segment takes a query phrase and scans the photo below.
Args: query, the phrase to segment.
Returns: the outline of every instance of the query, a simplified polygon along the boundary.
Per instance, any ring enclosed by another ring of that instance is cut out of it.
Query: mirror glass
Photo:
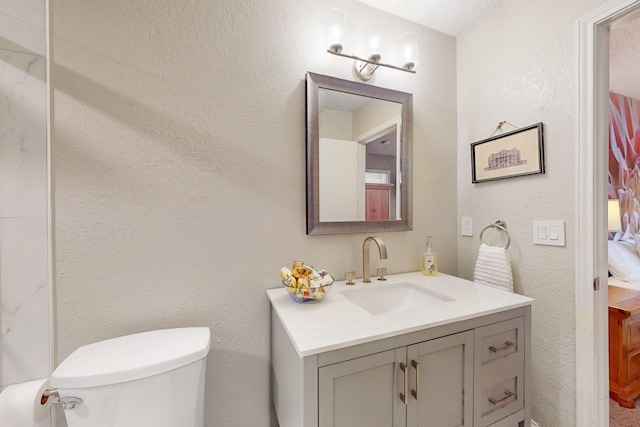
[[[316,74],[307,73],[307,234],[324,234],[412,230],[412,182],[412,98],[411,94]]]

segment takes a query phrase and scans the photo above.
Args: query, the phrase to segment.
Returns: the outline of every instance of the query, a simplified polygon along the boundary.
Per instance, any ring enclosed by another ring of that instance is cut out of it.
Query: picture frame
[[[543,122],[524,127],[479,141],[471,144],[472,184],[496,180],[544,173],[544,159]]]

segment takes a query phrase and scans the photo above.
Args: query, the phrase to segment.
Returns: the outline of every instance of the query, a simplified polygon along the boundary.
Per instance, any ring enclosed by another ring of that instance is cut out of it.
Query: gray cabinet
[[[468,331],[330,365],[319,368],[319,427],[351,427],[356,426],[379,427],[398,427],[459,426],[470,427],[472,423],[472,400],[473,332]]]
[[[409,375],[410,395],[407,406],[407,426],[416,427],[446,426],[455,427],[472,427],[473,341],[473,331],[466,331],[460,333],[420,343],[408,347],[408,358],[411,375]]]
[[[530,422],[529,374],[530,306],[519,308],[312,355],[299,357],[276,313],[272,311],[272,397],[280,427],[485,427],[528,426]]]
[[[406,423],[405,407],[399,396],[403,389],[402,379],[404,375],[399,375],[397,371],[405,362],[404,349],[395,349],[342,362],[319,368],[319,427],[348,427],[352,426],[385,427],[404,427]]]

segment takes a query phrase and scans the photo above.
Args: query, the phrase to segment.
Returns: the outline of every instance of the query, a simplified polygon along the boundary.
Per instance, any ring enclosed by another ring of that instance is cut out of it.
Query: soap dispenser
[[[422,257],[422,274],[425,276],[438,276],[438,260],[436,252],[433,250],[432,241],[433,236],[429,235],[427,240],[426,247],[426,251]]]

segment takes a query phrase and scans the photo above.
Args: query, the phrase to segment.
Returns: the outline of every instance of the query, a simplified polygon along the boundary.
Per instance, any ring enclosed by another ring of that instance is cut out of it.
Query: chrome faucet
[[[369,243],[372,239],[378,247],[380,259],[387,259],[387,252],[386,247],[383,241],[378,237],[369,236],[365,239],[363,245],[363,283],[370,283],[370,266],[369,247]]]

